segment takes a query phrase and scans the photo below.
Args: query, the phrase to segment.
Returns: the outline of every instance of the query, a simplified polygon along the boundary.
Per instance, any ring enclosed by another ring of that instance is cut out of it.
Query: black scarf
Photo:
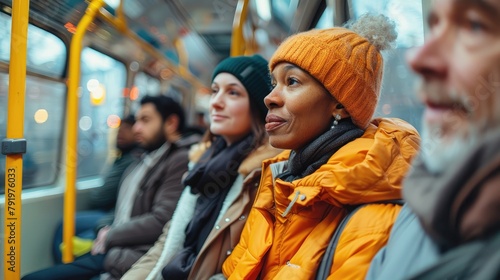
[[[289,182],[304,177],[311,174],[328,161],[329,158],[338,150],[346,144],[363,135],[364,131],[359,128],[352,123],[351,119],[347,119],[342,121],[334,128],[327,131],[299,150],[291,152],[288,162],[288,169],[277,177],[283,180]]]
[[[194,214],[192,219],[186,228],[186,239],[184,243],[184,248],[162,269],[162,275],[164,279],[187,279],[193,264],[204,243],[212,229],[220,212],[224,200],[226,196],[238,175],[238,169],[240,164],[254,147],[252,146],[253,140],[253,136],[249,135],[238,142],[227,147],[225,141],[221,138],[216,139],[212,145],[203,155],[200,160],[188,175],[183,182],[185,186],[191,186],[191,192],[200,195],[196,203]]]

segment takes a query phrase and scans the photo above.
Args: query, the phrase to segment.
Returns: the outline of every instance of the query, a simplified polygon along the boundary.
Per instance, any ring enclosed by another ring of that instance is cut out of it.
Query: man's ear
[[[165,131],[167,136],[170,135],[174,135],[178,133],[179,123],[179,118],[177,115],[173,114],[168,117],[167,118],[164,123],[164,131]]]

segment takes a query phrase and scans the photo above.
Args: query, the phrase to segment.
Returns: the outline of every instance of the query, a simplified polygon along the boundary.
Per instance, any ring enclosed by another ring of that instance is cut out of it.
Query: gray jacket
[[[366,277],[367,280],[375,280],[390,279],[395,280],[402,279],[406,279],[408,275],[412,275],[437,261],[439,257],[439,252],[437,247],[424,231],[421,226],[416,215],[411,210],[408,205],[404,205],[400,212],[392,229],[390,237],[386,247],[380,250],[372,261],[370,268]]]
[[[462,158],[452,165],[443,174],[431,174],[419,158],[414,162],[412,171],[405,182],[403,192],[407,205],[402,209],[394,226],[387,246],[378,253],[372,263],[366,279],[479,279],[483,280],[500,279],[500,220],[498,216],[500,209],[500,136],[500,128],[492,131],[483,137],[478,145],[462,154]]]

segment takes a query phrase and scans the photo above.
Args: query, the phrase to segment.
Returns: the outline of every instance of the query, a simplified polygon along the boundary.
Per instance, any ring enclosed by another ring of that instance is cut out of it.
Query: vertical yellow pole
[[[76,205],[76,179],[77,157],[77,137],[78,131],[77,127],[78,123],[78,90],[80,82],[80,67],[81,61],[82,41],[88,27],[95,17],[99,10],[104,4],[104,0],[93,0],[89,5],[85,14],[77,25],[75,33],[71,41],[70,52],[68,82],[67,123],[66,171],[66,188],[64,202],[63,241],[65,245],[62,256],[63,263],[68,263],[74,260],[72,239],[75,231],[75,224],[74,220]]]
[[[125,15],[124,8],[124,0],[120,0],[120,2],[118,8],[116,12],[117,16],[116,17],[116,27],[120,32],[124,32],[128,29]]]
[[[173,41],[175,47],[178,55],[179,57],[179,70],[181,77],[185,77],[189,75],[189,65],[188,54],[185,47],[184,43],[180,37],[176,37]]]
[[[248,10],[248,6],[249,0],[239,0],[237,5],[235,14],[233,22],[232,34],[231,43],[230,56],[237,56],[245,54],[245,39],[243,35],[243,27],[246,20]]]
[[[23,161],[22,154],[26,152],[26,142],[23,138],[24,128],[24,115],[26,79],[27,38],[29,15],[29,0],[13,1],[12,18],[12,25],[10,53],[9,76],[9,88],[6,138],[2,142],[2,153],[6,155],[5,186],[4,235],[4,275],[5,279],[20,279],[21,257],[21,219],[22,209],[21,205],[22,201],[21,197],[22,189],[22,165]]]

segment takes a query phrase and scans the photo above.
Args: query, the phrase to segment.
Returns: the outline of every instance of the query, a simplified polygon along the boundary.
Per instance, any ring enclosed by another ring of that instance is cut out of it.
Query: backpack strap
[[[342,220],[335,231],[322,259],[316,275],[316,280],[322,280],[327,279],[330,274],[331,268],[333,264],[334,258],[334,254],[336,250],[341,235],[344,229],[349,221],[354,215],[358,211],[365,206],[371,204],[394,204],[403,205],[405,201],[401,200],[389,200],[385,201],[374,202],[365,204],[356,205],[347,207],[347,214]]]

